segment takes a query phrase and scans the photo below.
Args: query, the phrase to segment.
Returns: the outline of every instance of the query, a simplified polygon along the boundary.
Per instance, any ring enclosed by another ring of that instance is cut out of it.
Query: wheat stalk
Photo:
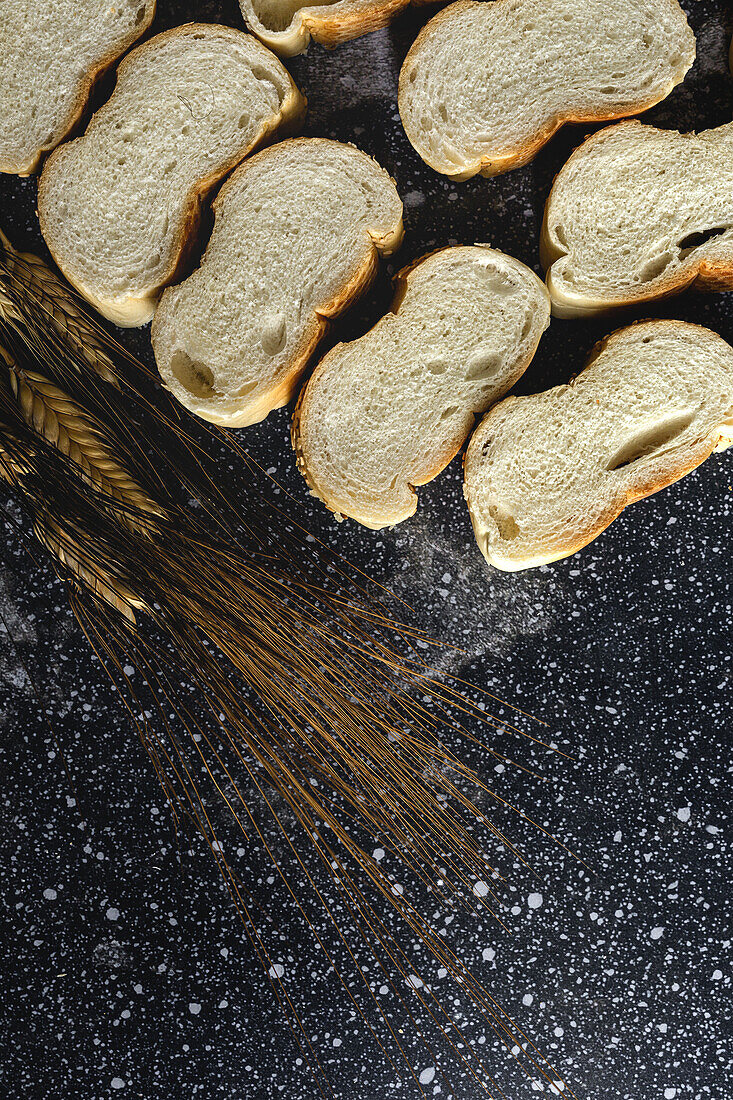
[[[124,353],[85,315],[71,293],[0,241],[0,346],[9,372],[0,387],[0,472],[16,486],[59,570],[75,581],[71,606],[95,650],[121,693],[175,811],[188,813],[210,845],[257,954],[269,971],[273,962],[239,880],[223,857],[202,782],[245,834],[258,836],[287,895],[303,914],[324,951],[321,935],[299,898],[306,888],[316,897],[391,1041],[406,1059],[398,1029],[379,1004],[355,959],[358,943],[386,975],[411,1025],[422,1035],[416,1008],[400,992],[417,965],[364,892],[370,883],[417,941],[445,970],[509,1051],[520,1050],[533,1079],[556,1080],[559,1076],[499,1007],[408,894],[399,893],[370,853],[378,837],[418,888],[428,889],[426,904],[463,897],[474,905],[471,885],[492,871],[474,834],[480,825],[516,856],[517,852],[465,791],[491,793],[440,740],[445,729],[466,733],[464,718],[499,724],[466,697],[461,684],[436,680],[414,645],[429,640],[391,621],[378,602],[379,591],[277,509],[252,464],[242,513],[219,492],[217,480],[184,434],[127,379],[142,367],[127,357],[124,378],[113,360]],[[495,1096],[491,1074],[462,1031],[451,1005],[434,996],[427,985],[411,993],[418,1010],[488,1095]],[[286,846],[288,866],[270,848],[247,799],[253,794],[268,808]],[[308,1061],[317,1060],[283,983],[275,988]],[[134,667],[159,718],[152,724],[124,669]],[[130,409],[140,416],[152,458],[130,432]],[[352,1002],[366,1021],[352,981],[327,954]],[[132,625],[133,608],[145,608],[156,633]],[[324,875],[346,918],[325,899],[318,880]]]

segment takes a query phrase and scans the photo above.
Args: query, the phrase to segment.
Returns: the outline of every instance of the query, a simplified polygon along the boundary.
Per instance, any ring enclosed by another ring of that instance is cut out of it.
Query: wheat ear
[[[37,519],[34,525],[34,533],[36,537],[82,585],[88,588],[122,614],[132,623],[136,622],[134,611],[144,609],[146,605],[117,579],[101,572],[99,568],[92,570],[83,561],[84,554],[79,543],[57,527],[47,515],[43,520]]]
[[[78,467],[81,474],[90,485],[109,498],[116,517],[132,530],[150,534],[150,525],[139,517],[139,513],[160,517],[163,513],[112,455],[99,430],[89,416],[62,390],[38,373],[26,370],[21,372],[16,369],[10,372],[11,385],[27,423],[61,451]]]
[[[155,520],[165,515],[115,458],[89,415],[58,387],[35,371],[18,371],[5,349],[0,348],[0,356],[8,365],[10,386],[26,423],[70,460],[81,478],[104,498],[105,510],[130,531],[150,536]],[[145,604],[117,579],[100,570],[98,564],[89,562],[80,541],[59,527],[48,515],[36,516],[34,534],[75,578],[134,622],[134,608],[141,609]],[[0,454],[0,476],[15,485],[28,472],[20,458],[10,456],[4,449]]]
[[[119,389],[119,383],[111,360],[99,337],[96,326],[82,311],[75,296],[54,272],[35,254],[16,252],[0,229],[0,252],[6,268],[5,275],[9,285],[5,287],[0,282],[0,320],[22,332],[26,340],[31,335],[20,303],[29,293],[40,310],[45,315],[49,327],[62,342],[70,346],[74,356],[81,358],[98,376]]]

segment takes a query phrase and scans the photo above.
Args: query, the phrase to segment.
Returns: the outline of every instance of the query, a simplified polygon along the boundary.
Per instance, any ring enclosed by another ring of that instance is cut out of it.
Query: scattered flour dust
[[[436,659],[431,654],[431,665],[455,674],[473,658],[486,654],[500,657],[510,652],[518,639],[548,631],[566,603],[565,589],[550,570],[540,569],[511,574],[490,569],[475,544],[459,536],[439,534],[418,514],[410,523],[381,533],[386,544],[394,547],[396,560],[385,580],[385,586],[414,607],[421,629],[460,648],[463,653],[446,650]],[[410,598],[418,590],[424,597],[417,606]]]
[[[17,692],[32,696],[34,691],[23,661],[22,652],[25,648],[34,646],[38,641],[35,629],[27,614],[12,595],[15,579],[12,573],[3,571],[0,574],[0,682]]]

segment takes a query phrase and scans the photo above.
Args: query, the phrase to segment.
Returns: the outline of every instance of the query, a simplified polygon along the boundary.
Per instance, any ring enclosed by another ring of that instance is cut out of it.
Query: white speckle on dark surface
[[[434,897],[424,910],[439,935],[550,1060],[554,1071],[537,1092],[493,1030],[471,1015],[445,966],[436,966],[411,942],[396,992],[366,949],[351,958],[317,905],[306,909],[313,931],[275,878],[262,841],[233,831],[218,801],[208,805],[263,942],[251,941],[205,845],[183,824],[175,828],[149,760],[69,610],[67,595],[40,551],[32,559],[24,544],[31,527],[6,494],[9,519],[0,570],[0,702],[4,899],[14,926],[3,955],[5,1073],[18,1100],[101,1099],[119,1090],[139,1100],[309,1100],[319,1094],[307,1066],[308,1050],[324,1065],[335,1100],[479,1100],[479,1086],[445,1052],[427,1053],[401,1006],[417,1011],[420,997],[440,999],[464,1028],[508,1100],[543,1094],[605,1100],[730,1100],[733,1084],[726,1038],[731,1006],[729,794],[731,649],[730,455],[717,455],[679,483],[628,509],[598,540],[570,560],[512,576],[488,569],[476,548],[461,494],[460,458],[419,494],[417,515],[393,530],[374,533],[334,520],[308,495],[291,459],[286,409],[237,437],[302,506],[312,531],[394,591],[390,609],[456,648],[437,656],[438,675],[458,674],[487,693],[483,701],[500,723],[475,729],[476,743],[451,743],[480,773],[489,790],[479,803],[513,846],[487,843],[487,856],[503,878],[484,873],[485,895],[468,885],[469,910],[445,911]],[[555,173],[593,125],[565,127],[526,169],[455,185],[424,166],[408,144],[395,111],[396,76],[403,56],[433,9],[417,7],[390,27],[328,52],[316,46],[287,64],[310,101],[305,133],[356,142],[389,169],[406,201],[404,244],[348,318],[336,322],[327,342],[356,337],[390,307],[390,275],[433,247],[487,240],[539,269],[538,240],[544,201]],[[698,60],[683,84],[643,118],[656,125],[687,130],[719,125],[733,118],[733,84],[726,59],[733,19],[725,0],[683,0],[698,40]],[[529,392],[569,380],[601,336],[652,308],[619,317],[553,322],[517,392]],[[36,179],[0,178],[0,225],[18,245],[42,252],[36,213]],[[731,296],[690,293],[655,305],[653,314],[706,324],[733,343]],[[155,31],[195,19],[243,26],[237,0],[159,0]],[[412,901],[413,887],[384,837],[373,837],[366,849],[394,881],[394,895]],[[383,1039],[394,1025],[408,1062],[383,1058],[347,992]],[[117,334],[152,367],[148,329]],[[303,1024],[296,1043],[274,993],[297,1004]],[[263,837],[278,859],[288,857],[282,835],[266,824]],[[235,493],[242,481],[222,450],[221,481]],[[496,695],[547,724],[540,726],[492,698]],[[343,899],[327,898],[343,921]],[[538,740],[515,736],[514,723]]]

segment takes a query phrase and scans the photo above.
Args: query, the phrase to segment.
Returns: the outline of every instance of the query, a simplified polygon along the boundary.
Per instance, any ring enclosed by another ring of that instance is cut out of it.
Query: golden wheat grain
[[[10,383],[27,423],[71,460],[89,484],[109,499],[116,518],[130,529],[146,534],[150,533],[152,523],[140,519],[139,512],[155,518],[162,516],[162,512],[111,453],[94,422],[67,394],[37,372],[10,370]]]
[[[26,423],[74,463],[83,479],[104,497],[109,511],[128,529],[150,535],[152,517],[160,517],[163,513],[112,455],[90,417],[63,391],[36,372],[28,371],[19,372],[6,349],[0,347],[0,357],[7,367],[10,385]],[[47,513],[36,517],[34,527],[35,536],[81,584],[85,585],[130,620],[134,622],[134,608],[143,608],[145,603],[95,562],[93,569],[82,547],[82,540],[61,529]],[[19,459],[0,447],[0,476],[15,486],[28,471]],[[140,519],[140,513],[151,519]]]
[[[43,520],[37,519],[34,525],[34,533],[36,537],[82,585],[87,587],[122,614],[131,622],[135,622],[134,610],[140,610],[145,607],[144,603],[117,580],[97,569],[93,571],[83,562],[84,554],[79,543],[57,527],[47,515]]]
[[[27,338],[29,334],[21,302],[27,295],[31,295],[40,311],[44,314],[49,327],[62,342],[73,343],[73,354],[81,358],[101,378],[118,388],[119,384],[112,362],[100,339],[96,326],[82,311],[74,294],[48,267],[42,260],[33,254],[16,252],[0,229],[0,248],[5,264],[5,286],[0,281],[0,319],[7,324],[20,326]],[[73,319],[73,332],[70,332],[70,323]]]

